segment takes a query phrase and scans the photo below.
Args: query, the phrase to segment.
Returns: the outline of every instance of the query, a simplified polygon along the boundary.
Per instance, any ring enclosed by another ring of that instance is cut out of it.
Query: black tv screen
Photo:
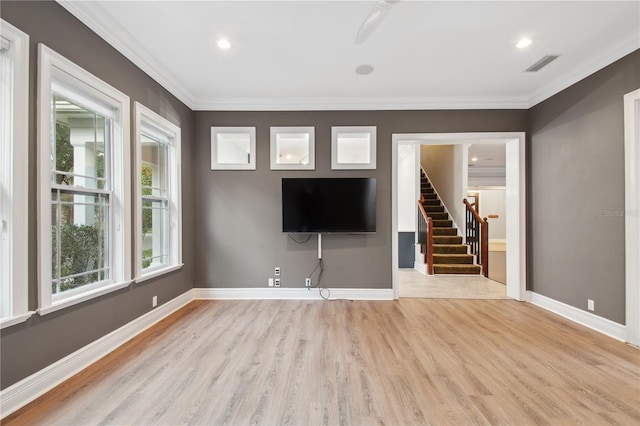
[[[283,232],[288,233],[372,233],[376,231],[376,178],[282,178],[282,202]]]

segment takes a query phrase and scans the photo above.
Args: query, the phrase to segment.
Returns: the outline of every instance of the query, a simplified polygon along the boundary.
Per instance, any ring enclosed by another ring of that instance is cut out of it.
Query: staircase
[[[457,228],[453,227],[453,223],[438,196],[435,192],[425,173],[421,170],[421,192],[423,200],[422,204],[427,215],[432,219],[433,227],[433,259],[434,265],[433,270],[434,274],[456,274],[479,275],[481,272],[481,267],[474,263],[476,257],[468,253],[468,246],[463,244],[462,237],[458,235]]]

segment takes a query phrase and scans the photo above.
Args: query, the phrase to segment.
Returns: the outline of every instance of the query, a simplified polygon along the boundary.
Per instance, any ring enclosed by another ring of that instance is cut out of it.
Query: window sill
[[[103,295],[129,286],[134,281],[127,281],[125,282],[112,284],[84,293],[58,301],[48,307],[40,308],[36,311],[40,316],[45,315],[74,305]]]
[[[135,282],[138,283],[143,282],[150,279],[155,278],[168,273],[181,269],[185,265],[182,263],[178,264],[165,267],[160,269],[154,270],[135,279]]]
[[[35,315],[35,311],[30,311],[20,315],[14,317],[4,318],[0,320],[0,329],[2,329],[21,323],[27,321],[34,313]]]

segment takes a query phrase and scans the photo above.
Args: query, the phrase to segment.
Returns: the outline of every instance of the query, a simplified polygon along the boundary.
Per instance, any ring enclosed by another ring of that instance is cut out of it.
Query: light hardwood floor
[[[3,424],[164,424],[198,424],[391,425],[430,424],[453,425],[488,424],[526,425],[535,424],[640,424],[640,351],[530,305],[510,300],[403,299],[396,301],[195,301],[4,421]]]

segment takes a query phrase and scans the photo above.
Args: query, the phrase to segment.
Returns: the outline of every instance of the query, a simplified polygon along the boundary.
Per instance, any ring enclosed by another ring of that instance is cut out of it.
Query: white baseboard
[[[17,410],[97,361],[145,330],[184,306],[193,300],[192,289],[134,320],[52,364],[5,389],[0,392],[0,416],[3,418]]]
[[[423,274],[423,275],[427,275],[427,269],[426,264],[418,262],[414,262],[414,269],[419,272]]]
[[[304,288],[281,288],[266,287],[264,288],[193,288],[193,293],[194,299],[208,299],[212,300],[233,299],[286,299],[309,300],[322,300],[318,288],[309,289]],[[331,288],[329,293],[329,299],[373,300],[393,300],[393,289],[355,289]],[[327,296],[326,290],[323,290],[323,296]]]
[[[574,307],[528,290],[528,301],[533,304],[563,317],[613,338],[624,342],[626,339],[626,330],[625,326],[583,310]]]

